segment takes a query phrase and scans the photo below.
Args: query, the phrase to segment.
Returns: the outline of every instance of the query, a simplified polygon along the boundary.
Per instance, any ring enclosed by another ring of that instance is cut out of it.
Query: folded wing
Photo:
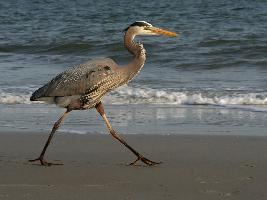
[[[84,95],[89,93],[95,90],[104,83],[106,83],[110,80],[115,79],[119,76],[116,71],[117,65],[112,59],[106,58],[104,59],[100,59],[89,61],[83,64],[78,65],[72,68],[61,73],[54,78],[48,83],[34,92],[31,97],[31,100],[34,101],[44,97],[60,97],[78,95]]]

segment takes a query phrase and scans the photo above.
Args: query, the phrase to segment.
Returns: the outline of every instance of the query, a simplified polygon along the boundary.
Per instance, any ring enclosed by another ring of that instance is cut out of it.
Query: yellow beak
[[[161,34],[173,37],[177,36],[179,33],[178,34],[174,32],[169,31],[162,29],[154,27],[148,27],[148,29],[154,33],[159,34]]]

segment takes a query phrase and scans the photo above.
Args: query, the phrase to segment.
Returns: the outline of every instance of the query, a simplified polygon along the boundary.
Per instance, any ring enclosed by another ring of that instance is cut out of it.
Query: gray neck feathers
[[[128,67],[126,67],[127,71],[124,71],[128,74],[128,78],[127,82],[131,80],[135,75],[137,75],[144,65],[146,60],[146,51],[141,43],[135,43],[134,41],[135,35],[136,37],[135,33],[127,31],[124,38],[124,44],[126,48],[130,53],[134,55],[134,58],[132,62],[128,64]]]

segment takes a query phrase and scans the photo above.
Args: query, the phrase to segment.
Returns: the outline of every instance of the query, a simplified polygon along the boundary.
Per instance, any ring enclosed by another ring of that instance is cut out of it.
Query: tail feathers
[[[38,97],[33,94],[32,95],[30,98],[30,101],[39,101],[37,100],[41,97]]]
[[[37,98],[36,97],[32,95],[30,98],[30,101],[37,101]]]
[[[46,89],[47,89],[46,85],[42,87],[37,90],[31,95],[30,100],[31,101],[39,101],[40,98],[45,97],[46,97],[45,92],[46,94]]]
[[[38,101],[38,99],[42,96],[39,96],[37,92],[38,92],[38,90],[34,92],[30,98],[30,101]]]

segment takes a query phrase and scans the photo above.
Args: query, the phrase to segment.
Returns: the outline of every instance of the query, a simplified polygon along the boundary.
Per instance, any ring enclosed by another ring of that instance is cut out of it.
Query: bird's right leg
[[[126,142],[118,133],[116,133],[112,127],[105,113],[104,108],[102,103],[101,102],[96,105],[96,109],[102,117],[104,120],[112,136],[120,142],[132,152],[138,158],[133,162],[128,165],[135,165],[138,161],[142,161],[144,163],[149,166],[152,166],[160,164],[162,162],[155,162],[151,160],[148,159],[142,155],[133,148],[128,144]]]
[[[53,136],[56,131],[60,126],[60,125],[63,121],[65,117],[69,114],[70,110],[67,109],[67,110],[59,119],[54,125],[48,138],[42,151],[40,155],[37,159],[29,160],[29,162],[31,162],[40,161],[41,165],[46,166],[57,165],[61,165],[63,164],[55,163],[51,163],[44,160],[44,156],[48,146],[49,146],[50,143],[53,137]]]

